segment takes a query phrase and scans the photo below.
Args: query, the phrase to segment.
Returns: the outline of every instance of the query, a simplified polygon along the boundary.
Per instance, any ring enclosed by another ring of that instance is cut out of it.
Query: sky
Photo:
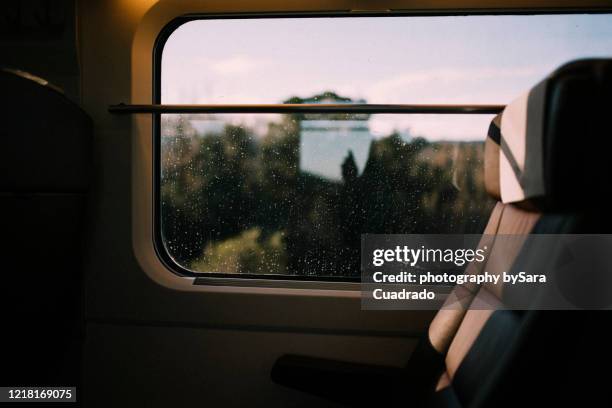
[[[162,103],[280,103],[292,96],[308,97],[329,90],[356,99],[363,98],[369,103],[507,104],[519,96],[564,62],[584,57],[612,57],[612,15],[551,15],[543,16],[386,17],[195,20],[180,26],[168,39],[162,55]],[[396,130],[435,140],[476,140],[484,138],[491,115],[373,115],[369,122],[372,134],[382,136]],[[226,115],[229,121],[257,126],[274,119],[274,115]]]

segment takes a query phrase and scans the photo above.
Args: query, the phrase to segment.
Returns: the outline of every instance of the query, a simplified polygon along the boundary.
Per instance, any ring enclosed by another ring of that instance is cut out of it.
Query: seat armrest
[[[298,355],[283,355],[275,363],[271,372],[271,377],[274,382],[292,388],[325,398],[332,401],[353,406],[380,406],[386,402],[393,400],[393,392],[401,382],[405,371],[404,368],[348,362]],[[408,384],[403,383],[404,392]]]

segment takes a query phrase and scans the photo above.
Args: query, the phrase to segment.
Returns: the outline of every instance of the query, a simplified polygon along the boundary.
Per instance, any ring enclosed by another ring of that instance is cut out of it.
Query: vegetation
[[[365,168],[360,174],[350,151],[342,165],[343,181],[334,181],[299,171],[300,122],[304,117],[286,115],[278,122],[270,123],[264,137],[257,137],[252,130],[244,126],[226,125],[222,131],[198,136],[183,117],[163,123],[164,128],[172,128],[173,136],[164,138],[162,154],[161,206],[162,232],[167,249],[178,263],[197,272],[262,273],[359,277],[360,239],[361,233],[481,233],[492,205],[484,191],[482,169],[483,143],[429,142],[419,137],[406,142],[397,134],[373,141]]]

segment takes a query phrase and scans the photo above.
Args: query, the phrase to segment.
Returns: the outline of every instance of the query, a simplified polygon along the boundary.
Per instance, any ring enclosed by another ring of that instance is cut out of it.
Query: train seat
[[[80,297],[83,265],[85,213],[92,166],[92,124],[90,118],[58,89],[44,80],[20,71],[0,69],[0,87],[2,94],[0,137],[0,230],[4,236],[3,243],[5,256],[2,261],[3,294],[2,299],[3,331],[2,380],[4,384],[28,384],[34,380],[39,384],[56,385],[77,384],[75,373],[79,371],[81,304]]]

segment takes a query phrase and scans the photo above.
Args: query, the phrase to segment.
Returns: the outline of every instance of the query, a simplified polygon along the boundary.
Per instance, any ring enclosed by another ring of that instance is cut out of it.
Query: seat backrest
[[[564,65],[531,90],[527,96],[508,106],[501,117],[500,148],[500,180],[503,215],[500,219],[497,234],[519,233],[548,234],[610,233],[610,226],[602,199],[606,189],[597,176],[606,178],[612,174],[609,158],[610,138],[605,135],[607,118],[612,111],[608,102],[612,96],[612,60],[583,60]],[[445,355],[433,400],[444,406],[500,406],[558,402],[567,402],[569,398],[588,398],[575,383],[568,383],[568,378],[575,378],[575,363],[588,354],[587,350],[575,348],[587,337],[592,340],[597,337],[587,323],[593,315],[562,312],[504,310],[504,290],[501,284],[484,284],[471,294],[469,305],[453,325],[450,342],[445,338]],[[496,255],[495,248],[486,262],[500,262],[504,267],[493,270],[514,270],[534,255],[525,249],[519,248],[509,256]],[[518,137],[527,149],[523,157],[512,157]],[[503,120],[514,121],[517,111],[524,125],[511,124],[505,128]],[[588,390],[592,398],[595,390]],[[583,354],[578,360],[575,353]],[[592,373],[579,373],[583,377]]]
[[[487,259],[481,263],[474,263],[469,265],[466,273],[477,274],[487,269],[500,270],[509,270],[518,254],[520,247],[510,248],[506,245],[501,246],[495,244],[495,236],[500,235],[518,235],[530,233],[540,216],[539,211],[527,211],[512,203],[505,204],[500,201],[497,202],[493,209],[488,222],[483,233],[483,240],[489,242],[480,242],[480,247],[487,245],[489,250]],[[443,307],[437,313],[429,327],[427,340],[433,349],[441,355],[445,355],[467,310],[471,304],[476,293],[479,288],[468,285],[459,285],[453,289]],[[499,163],[499,139],[494,136],[499,133],[498,122],[501,116],[497,116],[491,124],[485,144],[485,181],[487,192],[496,200],[500,200],[499,172],[495,170]],[[491,173],[495,173],[498,177],[492,177]]]
[[[0,87],[2,91],[0,141],[0,230],[4,236],[2,248],[2,275],[4,292],[2,296],[3,340],[1,383],[64,385],[76,383],[74,377],[78,363],[79,344],[80,296],[85,213],[88,191],[91,177],[92,147],[91,120],[78,106],[45,81],[22,72],[0,69]]]
[[[521,248],[513,248],[513,251],[508,251],[508,247],[498,248],[495,243],[496,236],[507,234],[530,234],[541,214],[537,211],[526,211],[513,203],[502,203],[499,171],[501,114],[494,118],[490,125],[485,142],[484,167],[486,192],[496,201],[483,234],[483,240],[478,247],[489,246],[488,257],[484,262],[470,264],[465,273],[478,274],[494,264],[496,269],[503,266],[509,269]],[[445,360],[451,344],[455,338],[467,312],[479,289],[476,285],[457,285],[449,295],[445,303],[432,320],[427,333],[418,344],[407,365],[407,373],[419,373],[410,376],[417,389],[425,390],[423,396],[434,390],[446,365]],[[457,354],[453,353],[451,358]]]

